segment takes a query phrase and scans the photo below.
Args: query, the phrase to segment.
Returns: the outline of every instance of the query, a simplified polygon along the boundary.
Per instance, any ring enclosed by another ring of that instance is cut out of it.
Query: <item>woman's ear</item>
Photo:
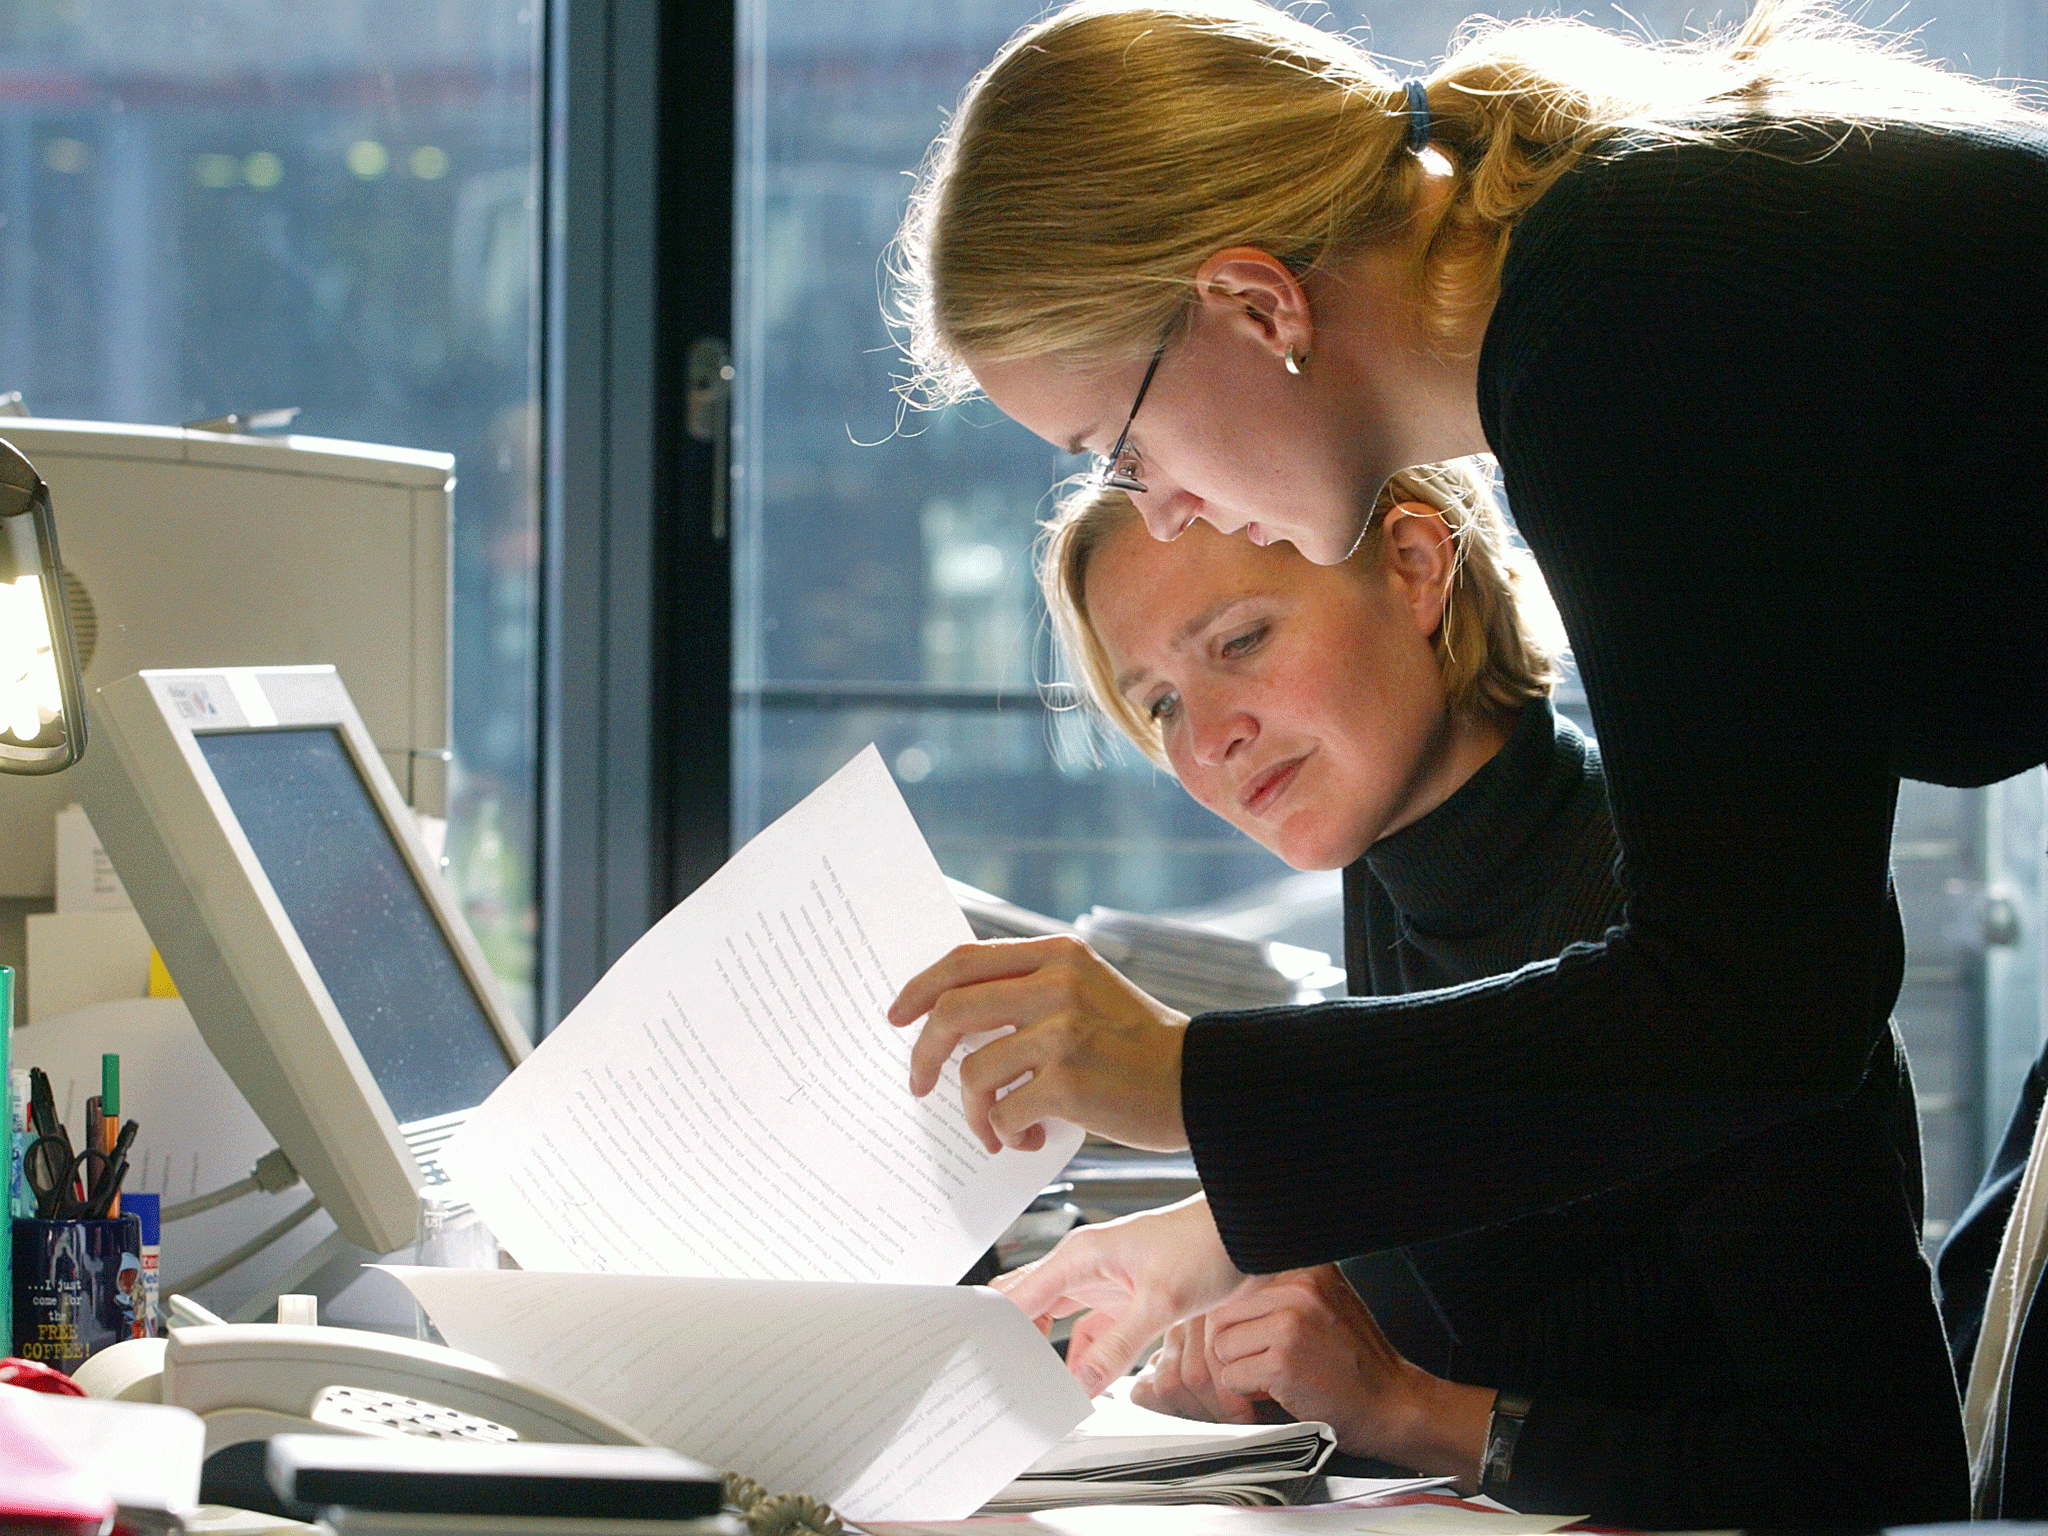
[[[1222,319],[1241,325],[1281,360],[1291,349],[1296,359],[1307,359],[1314,350],[1314,328],[1309,300],[1299,281],[1283,261],[1256,247],[1232,247],[1216,252],[1198,268],[1194,282],[1196,302]]]
[[[1394,583],[1420,634],[1433,637],[1443,623],[1451,582],[1456,570],[1457,548],[1455,537],[1438,509],[1419,501],[1406,501],[1391,506],[1383,516],[1381,539],[1382,562],[1390,582]]]

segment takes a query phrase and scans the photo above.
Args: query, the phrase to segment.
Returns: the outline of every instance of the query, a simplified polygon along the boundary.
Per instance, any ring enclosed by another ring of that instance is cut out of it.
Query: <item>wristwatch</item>
[[[1533,1405],[1529,1396],[1501,1390],[1496,1396],[1489,1418],[1477,1489],[1482,1494],[1495,1495],[1511,1482],[1513,1457],[1520,1434]]]

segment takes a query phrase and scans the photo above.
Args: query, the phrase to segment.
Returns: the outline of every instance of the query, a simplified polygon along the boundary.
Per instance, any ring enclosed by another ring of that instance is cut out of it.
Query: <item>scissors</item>
[[[85,1218],[93,1205],[95,1189],[107,1173],[108,1155],[90,1148],[73,1154],[68,1138],[60,1134],[41,1136],[29,1144],[24,1155],[24,1172],[37,1198],[38,1219],[76,1220]]]

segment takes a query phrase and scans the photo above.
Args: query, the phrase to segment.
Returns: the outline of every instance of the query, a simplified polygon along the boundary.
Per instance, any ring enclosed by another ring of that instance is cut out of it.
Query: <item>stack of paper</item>
[[[977,939],[1032,938],[1075,933],[1072,925],[1016,905],[949,876],[947,883]]]
[[[1239,937],[1185,921],[1097,907],[1078,919],[1074,928],[1100,955],[1144,991],[1186,1014],[1291,1003],[1314,976],[1329,970],[1329,957],[1321,952]]]
[[[1199,1423],[1149,1411],[1129,1402],[1127,1377],[1097,1399],[1093,1414],[988,1503],[986,1513],[1007,1513],[1103,1502],[1279,1504],[1318,1470],[1335,1448],[1335,1435],[1326,1424],[1237,1425]]]

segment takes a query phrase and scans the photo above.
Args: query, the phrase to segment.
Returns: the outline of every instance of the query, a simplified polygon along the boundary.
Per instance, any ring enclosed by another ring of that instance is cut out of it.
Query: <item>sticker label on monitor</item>
[[[190,721],[226,723],[226,718],[214,701],[205,682],[173,682],[165,684],[165,693],[182,719]]]

